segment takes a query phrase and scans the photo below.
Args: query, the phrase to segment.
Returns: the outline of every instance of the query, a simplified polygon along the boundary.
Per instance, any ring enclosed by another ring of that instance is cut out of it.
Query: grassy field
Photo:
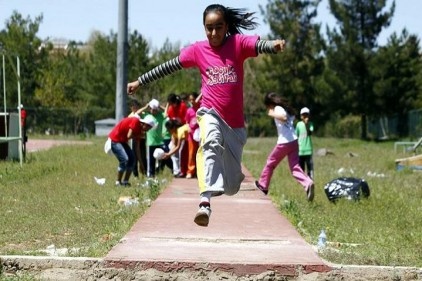
[[[145,185],[146,179],[132,180],[133,188],[118,188],[114,186],[117,162],[114,156],[106,155],[103,151],[104,138],[93,138],[91,145],[60,146],[54,147],[46,151],[28,153],[26,162],[21,169],[19,163],[0,161],[0,254],[5,255],[17,254],[34,255],[45,255],[45,250],[60,249],[69,249],[68,256],[83,256],[100,257],[106,254],[130,228],[149,206],[148,199],[153,200],[157,197],[161,189],[165,187],[166,173],[162,179],[155,181],[149,181],[148,187],[137,187],[138,183]],[[118,203],[120,196],[130,196],[139,199],[139,205],[128,207]],[[101,186],[96,183],[94,177],[107,179],[105,185]]]
[[[290,175],[286,159],[282,162],[275,172],[270,189],[270,195],[273,201],[309,243],[316,244],[321,229],[326,229],[328,246],[320,255],[324,258],[335,263],[371,265],[422,266],[422,195],[421,172],[396,171],[394,159],[405,156],[394,152],[392,143],[369,143],[356,140],[322,139],[314,138],[315,150],[327,148],[331,153],[325,156],[314,156],[315,170],[316,196],[313,203],[307,203],[303,189]],[[148,187],[144,186],[147,179],[132,180],[132,188],[115,188],[114,182],[117,161],[103,152],[104,138],[88,138],[92,145],[62,146],[45,151],[27,154],[27,160],[22,169],[17,162],[0,162],[0,255],[22,254],[27,255],[45,255],[46,248],[69,249],[68,256],[79,256],[102,257],[110,250],[148,208],[147,199],[154,200],[172,176],[166,171],[158,181],[150,181]],[[323,189],[325,183],[339,176],[351,176],[363,178],[367,181],[371,190],[371,197],[357,202],[342,200],[335,204],[328,202]],[[244,162],[254,177],[258,177],[268,154],[275,144],[276,138],[250,138],[245,149]],[[121,196],[139,197],[140,205],[128,207],[117,203]],[[95,182],[94,177],[108,179],[103,187]]]
[[[316,193],[314,202],[310,205],[305,199],[305,194],[302,188],[291,176],[286,159],[280,164],[274,175],[270,189],[270,195],[275,203],[308,242],[315,245],[321,230],[325,229],[329,246],[320,255],[331,262],[343,264],[406,266],[422,266],[422,173],[406,170],[398,172],[395,168],[395,159],[405,157],[405,155],[393,152],[393,143],[370,143],[357,140],[329,139],[314,138],[315,151],[324,148],[333,153],[325,156],[314,155]],[[357,202],[345,200],[334,203],[329,202],[324,192],[324,185],[331,180],[341,176],[351,176],[365,179],[369,185],[371,193],[369,198]],[[244,156],[244,161],[254,177],[258,177],[268,154],[275,144],[276,139],[249,139]]]

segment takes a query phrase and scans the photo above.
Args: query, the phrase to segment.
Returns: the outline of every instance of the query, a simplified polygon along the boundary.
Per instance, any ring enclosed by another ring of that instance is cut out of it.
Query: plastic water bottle
[[[132,206],[136,206],[139,205],[139,202],[137,198],[133,198],[126,200],[124,203],[124,205],[128,207]]]
[[[318,242],[317,244],[318,248],[322,249],[323,248],[326,246],[326,238],[327,240],[326,234],[324,230],[325,229],[322,229],[318,237]]]

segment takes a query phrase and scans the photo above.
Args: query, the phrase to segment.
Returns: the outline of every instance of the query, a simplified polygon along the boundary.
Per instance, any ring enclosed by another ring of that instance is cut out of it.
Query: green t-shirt
[[[164,140],[169,140],[171,139],[171,135],[169,131],[167,129],[165,125],[165,124],[169,119],[170,118],[166,117],[163,122],[162,135]]]
[[[157,146],[162,145],[164,144],[162,131],[163,131],[164,124],[164,120],[165,118],[163,112],[160,111],[155,114],[147,113],[143,114],[142,118],[147,115],[151,115],[155,120],[156,122],[156,126],[147,131],[146,136],[146,142],[147,146]]]
[[[312,140],[310,135],[308,135],[308,131],[304,122],[303,121],[299,121],[296,125],[296,134],[298,138],[299,152],[299,156],[312,155],[313,151],[313,147]],[[309,122],[309,132],[313,132],[314,128],[312,122]]]

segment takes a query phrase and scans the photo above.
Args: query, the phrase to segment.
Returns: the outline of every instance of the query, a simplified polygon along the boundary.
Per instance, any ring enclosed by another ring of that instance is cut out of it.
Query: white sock
[[[212,193],[208,191],[209,192],[205,192],[201,193],[201,197],[200,201],[201,203],[204,202],[210,203],[211,195]]]

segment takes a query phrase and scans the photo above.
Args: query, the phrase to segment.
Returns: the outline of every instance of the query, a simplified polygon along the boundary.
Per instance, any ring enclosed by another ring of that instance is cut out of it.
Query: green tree
[[[41,106],[50,110],[50,113],[47,119],[54,118],[55,122],[50,121],[49,123],[60,125],[64,133],[71,133],[75,134],[83,130],[83,122],[85,118],[85,114],[89,111],[95,99],[93,93],[89,92],[87,85],[89,85],[86,62],[81,56],[77,46],[71,44],[63,48],[55,48],[50,52],[49,59],[49,64],[40,70],[37,79],[40,85],[35,92],[35,97]],[[62,118],[65,112],[66,117]]]
[[[285,39],[287,43],[286,51],[276,56],[263,56],[261,60],[256,61],[260,64],[264,62],[264,67],[257,75],[258,82],[260,86],[260,91],[264,93],[271,92],[279,92],[290,100],[293,106],[299,109],[304,106],[309,107],[316,112],[321,112],[318,99],[319,91],[318,86],[318,82],[321,78],[324,67],[324,63],[322,52],[324,45],[324,41],[320,33],[320,24],[314,22],[317,15],[317,10],[320,0],[307,1],[289,0],[277,0],[269,2],[266,6],[265,18],[271,29],[270,39],[281,38]]]
[[[334,85],[337,89],[333,91],[330,100],[337,105],[341,116],[351,114],[361,116],[361,138],[366,140],[367,136],[366,126],[367,124],[367,116],[371,114],[374,100],[372,95],[373,81],[370,76],[369,63],[377,45],[377,38],[382,29],[389,26],[395,9],[395,0],[386,12],[383,11],[386,5],[386,0],[373,1],[371,0],[329,0],[329,5],[331,12],[337,20],[339,27],[339,31],[335,28],[328,31],[329,45],[327,52],[328,66],[331,72],[325,75],[333,78]]]
[[[117,49],[117,34],[111,32],[108,36],[98,32],[93,32],[85,47],[86,48],[87,72],[88,82],[86,91],[92,95],[92,101],[91,110],[95,111],[98,118],[114,118],[115,114],[116,79]]]
[[[16,108],[17,104],[17,92],[16,61],[16,57],[19,57],[20,63],[20,76],[21,98],[26,107],[37,105],[33,98],[35,90],[38,86],[37,82],[34,78],[37,74],[44,66],[47,61],[48,53],[48,49],[42,47],[42,40],[36,36],[43,19],[42,15],[38,16],[33,20],[29,17],[25,18],[15,10],[10,18],[5,23],[5,29],[0,31],[0,53],[5,55],[6,59],[5,68],[7,101],[8,105]]]
[[[191,92],[193,91],[198,92],[200,91],[200,76],[198,71],[195,67],[178,71],[171,75],[152,84],[148,87],[147,94],[148,98],[156,98],[163,102],[167,101],[167,96],[171,93],[181,94]],[[166,40],[161,49],[160,49],[151,56],[150,69],[178,56],[180,52],[181,47],[179,43],[173,44]]]
[[[93,32],[84,48],[84,56],[87,62],[86,69],[86,76],[88,77],[86,85],[86,92],[90,97],[90,109],[95,119],[110,118],[114,118],[115,112],[116,74],[117,52],[117,34],[113,33],[107,35],[97,32]],[[149,49],[146,41],[136,30],[132,33],[128,34],[128,79],[130,80],[137,76],[138,71],[143,70],[147,68],[150,60],[148,56]]]
[[[422,84],[419,78],[422,73],[422,63],[420,54],[419,39],[414,35],[409,35],[407,31],[403,30],[399,38],[395,33],[390,37],[386,46],[380,48],[374,56],[371,65],[371,75],[374,79],[374,103],[373,112],[379,113],[379,117],[384,116],[398,115],[398,123],[397,130],[400,136],[405,136],[408,134],[407,121],[408,111],[422,107]]]
[[[141,34],[140,35],[136,29],[133,33],[129,34],[128,60],[128,80],[132,81],[138,77],[142,73],[150,69],[151,59],[150,56],[150,49],[148,44]],[[136,98],[140,101],[145,104],[149,100],[143,88],[136,93]]]

